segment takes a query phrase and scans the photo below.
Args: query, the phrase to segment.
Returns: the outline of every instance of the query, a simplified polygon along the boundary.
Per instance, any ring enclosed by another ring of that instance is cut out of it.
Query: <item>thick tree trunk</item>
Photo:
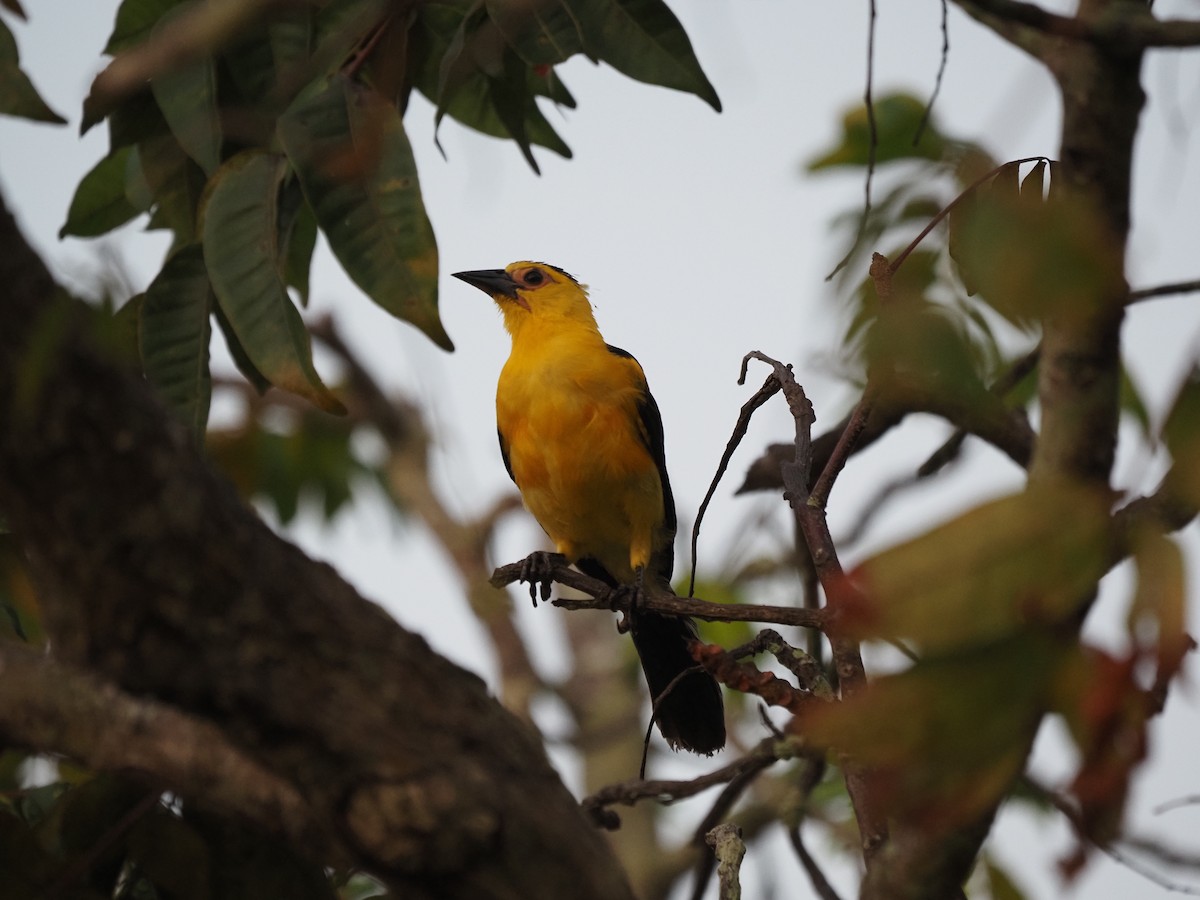
[[[232,745],[292,786],[353,858],[409,898],[630,898],[631,894],[618,863],[551,768],[537,736],[489,696],[481,680],[433,653],[425,642],[355,593],[330,567],[314,562],[270,531],[207,464],[140,381],[103,356],[85,310],[64,297],[0,204],[0,505],[33,565],[56,654],[133,694],[147,695],[217,725]],[[444,598],[411,595],[412,603],[444,603]]]

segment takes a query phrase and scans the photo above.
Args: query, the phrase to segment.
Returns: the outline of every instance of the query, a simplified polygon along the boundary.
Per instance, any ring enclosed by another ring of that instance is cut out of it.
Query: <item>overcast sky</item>
[[[649,87],[579,58],[558,69],[580,106],[548,115],[575,153],[572,161],[536,150],[543,175],[535,177],[514,147],[444,122],[440,133],[445,159],[432,144],[432,107],[415,97],[406,118],[442,259],[441,311],[457,352],[447,355],[364,300],[322,247],[313,276],[313,312],[335,311],[350,340],[388,385],[420,399],[435,433],[437,477],[451,506],[469,516],[512,489],[496,451],[493,404],[495,380],[509,348],[498,315],[485,296],[446,275],[532,257],[560,265],[589,285],[604,336],[640,358],[663,411],[670,469],[682,523],[690,524],[742,404],[766,374],[753,369],[748,387],[735,385],[740,358],[752,348],[793,363],[816,408],[819,429],[837,421],[854,397],[825,367],[842,324],[836,294],[823,279],[844,248],[830,220],[862,194],[857,175],[805,175],[801,164],[834,142],[843,110],[861,98],[865,69],[866,1],[673,0],[723,104],[721,115],[690,95]],[[0,190],[56,274],[83,283],[98,267],[98,242],[56,239],[77,179],[107,151],[104,127],[78,138],[79,109],[112,23],[116,0],[24,0],[32,22],[14,27],[26,69],[51,105],[72,121],[66,129],[0,119]],[[1200,54],[1152,53],[1143,78],[1150,97],[1138,146],[1130,272],[1134,287],[1200,277],[1196,111],[1200,106]],[[307,521],[292,531],[296,539],[439,649],[487,677],[494,667],[449,569],[419,528],[395,529],[379,504],[367,503],[329,529]],[[1019,54],[952,8],[950,58],[936,112],[946,132],[982,143],[999,159],[1056,154],[1059,105],[1048,78]],[[1200,833],[1200,809],[1153,816],[1156,804],[1200,790],[1198,704],[1194,690],[1174,694],[1133,801],[1133,821],[1183,840]],[[865,541],[845,555],[848,564],[979,501],[1020,487],[1022,474],[995,451],[976,445],[944,485],[909,495],[881,515]],[[1200,349],[1200,306],[1194,296],[1139,305],[1125,326],[1130,368],[1149,398],[1162,403]],[[745,467],[767,442],[789,439],[792,427],[781,404],[761,411],[711,508],[701,546],[701,568],[720,569],[724,547],[760,553],[791,539],[786,528],[738,541],[759,512],[783,509],[777,497],[732,498]],[[877,95],[899,87],[926,97],[933,87],[942,39],[938,2],[880,4],[875,69]],[[881,482],[912,470],[949,432],[940,422],[916,421],[849,466],[835,489],[829,514],[836,534],[853,522]],[[1069,844],[1061,822],[1005,814],[998,832],[999,852],[1034,897],[1059,896],[1053,862]],[[1104,860],[1092,866],[1074,890],[1082,898],[1166,897],[1165,890]],[[136,222],[110,240],[141,289],[158,269],[166,243]],[[520,605],[520,625],[549,671],[563,664],[553,609]],[[1162,465],[1133,440],[1122,443],[1116,479],[1133,492],[1151,490]],[[1094,617],[1097,639],[1108,639],[1128,597],[1128,578],[1117,573]],[[516,560],[540,544],[537,525],[514,519],[499,540],[498,561]],[[1052,724],[1039,742],[1038,765],[1050,777],[1068,771]],[[1160,16],[1197,14],[1194,2],[1159,0]],[[1193,571],[1200,547],[1194,523],[1184,536]],[[751,852],[747,896],[756,895]]]

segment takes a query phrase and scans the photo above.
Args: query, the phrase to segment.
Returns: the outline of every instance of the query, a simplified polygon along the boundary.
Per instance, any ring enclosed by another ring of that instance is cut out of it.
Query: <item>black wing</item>
[[[504,465],[510,477],[515,484],[515,477],[511,465],[509,453],[506,440],[502,432],[497,427],[497,433],[502,457]]]
[[[641,426],[640,433],[643,443],[654,461],[659,474],[664,501],[662,546],[655,547],[654,568],[669,582],[673,568],[674,544],[677,522],[675,505],[666,466],[664,431],[660,410],[649,388],[639,363],[630,353],[612,345],[606,345],[609,352],[618,357],[631,360],[637,367],[642,376],[643,390],[638,402],[638,410]]]

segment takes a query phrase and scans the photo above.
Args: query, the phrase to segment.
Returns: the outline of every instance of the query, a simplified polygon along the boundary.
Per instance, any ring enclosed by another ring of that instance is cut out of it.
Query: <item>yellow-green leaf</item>
[[[1083,606],[1108,566],[1109,499],[1085,488],[1062,485],[1039,485],[1019,494],[986,503],[948,523],[867,560],[850,575],[862,590],[861,599],[845,617],[844,627],[857,637],[914,641],[927,652],[944,652],[999,639],[1031,627],[1063,622]]]
[[[1002,798],[1023,768],[1029,744],[1048,702],[1063,653],[1049,632],[1037,630],[951,655],[923,659],[904,672],[875,679],[863,693],[837,704],[816,704],[804,714],[802,726],[806,739],[846,754],[873,773],[873,797],[889,813],[916,824],[945,828],[970,819]]]

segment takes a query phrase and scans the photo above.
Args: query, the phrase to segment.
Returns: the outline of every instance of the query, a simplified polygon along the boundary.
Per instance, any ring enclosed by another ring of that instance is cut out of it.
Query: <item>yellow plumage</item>
[[[642,585],[643,579],[665,589],[671,578],[676,517],[665,465],[661,418],[639,363],[626,352],[606,344],[599,331],[584,287],[562,270],[541,263],[517,262],[504,269],[455,273],[457,277],[489,293],[499,306],[512,339],[512,352],[501,373],[497,389],[497,424],[504,461],[528,508],[563,555],[581,569],[613,585]],[[719,689],[711,676],[697,670],[680,679],[658,706],[657,721],[671,744],[709,754],[724,744],[723,712]],[[678,675],[694,665],[686,646],[695,633],[690,620],[634,612],[631,629],[654,697],[658,698]]]

